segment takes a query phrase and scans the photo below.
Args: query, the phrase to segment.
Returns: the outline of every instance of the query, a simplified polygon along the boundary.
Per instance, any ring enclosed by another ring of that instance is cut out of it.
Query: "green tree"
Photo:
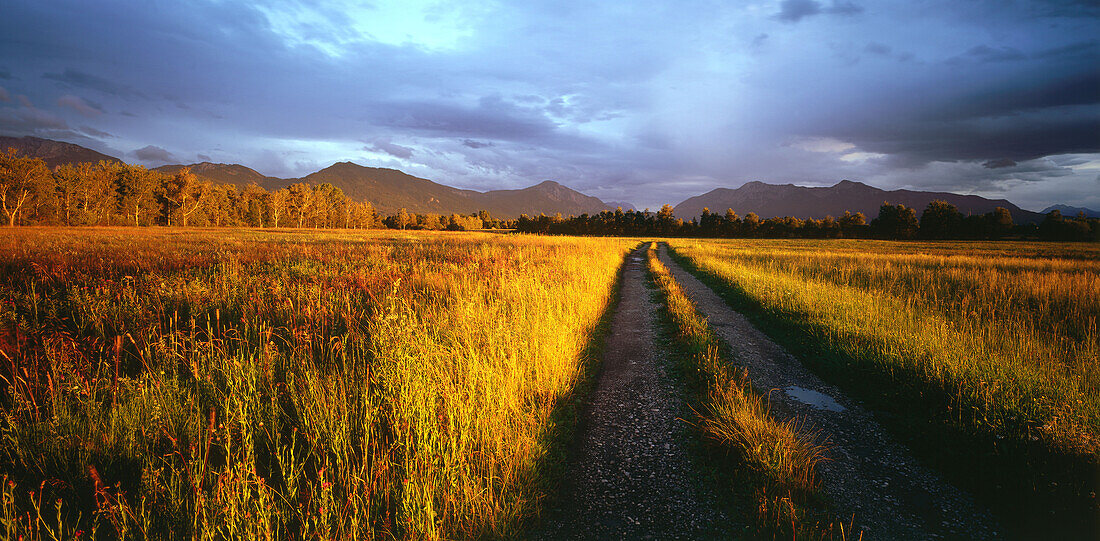
[[[880,208],[878,217],[871,221],[871,228],[878,237],[890,239],[911,239],[915,237],[918,231],[919,225],[914,209],[899,204],[895,206],[885,202]]]
[[[929,203],[920,218],[919,231],[921,237],[929,239],[948,239],[962,237],[963,216],[954,205],[941,200],[936,200]]]

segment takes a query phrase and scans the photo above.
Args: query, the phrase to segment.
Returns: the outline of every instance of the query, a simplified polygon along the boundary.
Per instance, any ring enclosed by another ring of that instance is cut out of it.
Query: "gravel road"
[[[728,520],[716,507],[716,497],[707,491],[690,458],[685,443],[688,436],[679,389],[667,373],[664,350],[656,341],[656,306],[647,287],[645,250],[637,250],[627,257],[622,284],[621,300],[614,314],[599,378],[593,391],[561,493],[549,502],[542,522],[530,536],[535,539],[699,539],[730,538],[722,532]]]

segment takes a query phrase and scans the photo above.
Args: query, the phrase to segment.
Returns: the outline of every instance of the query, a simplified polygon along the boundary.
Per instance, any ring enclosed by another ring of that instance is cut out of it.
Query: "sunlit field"
[[[929,455],[964,470],[975,490],[993,493],[1003,490],[1027,492],[1016,504],[1026,515],[1047,514],[1060,520],[1096,516],[1097,462],[1100,440],[1100,249],[1096,244],[827,241],[740,240],[725,241],[671,240],[674,251],[738,307],[749,312],[787,347],[799,352],[809,365],[844,382],[863,399],[878,394],[879,407],[892,412],[898,426],[916,436],[963,434],[959,439],[931,439],[922,445],[938,448]]]
[[[555,459],[555,440],[571,421],[559,411],[592,365],[588,348],[613,295],[620,265],[631,242],[615,239],[546,238],[469,233],[109,230],[19,229],[0,236],[0,436],[0,472],[5,477],[0,519],[9,537],[290,538],[455,538],[514,535],[533,514],[545,490],[541,480]]]

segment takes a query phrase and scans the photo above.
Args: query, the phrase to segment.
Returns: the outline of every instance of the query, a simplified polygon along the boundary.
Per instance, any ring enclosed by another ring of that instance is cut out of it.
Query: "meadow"
[[[964,486],[981,494],[1016,531],[1095,531],[1100,515],[1096,494],[1100,482],[1100,333],[1096,330],[1100,308],[1100,249],[1097,245],[1006,242],[933,242],[744,240],[732,241],[670,240],[675,256],[810,366],[881,411],[895,433]]]
[[[8,231],[0,240],[0,475],[0,527],[8,539],[95,538],[453,538],[514,536],[535,513],[573,422],[569,404],[593,368],[592,345],[614,296],[619,270],[631,242],[617,239],[547,238],[468,233],[119,229],[22,229]]]

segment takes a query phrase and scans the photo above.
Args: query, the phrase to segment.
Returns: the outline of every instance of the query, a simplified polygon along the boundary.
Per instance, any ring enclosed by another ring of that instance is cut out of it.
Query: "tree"
[[[52,182],[49,170],[42,159],[18,156],[16,149],[10,149],[5,153],[0,153],[0,207],[8,221],[9,226],[15,226],[20,212],[29,200],[36,195],[45,193]]]
[[[77,205],[77,198],[82,189],[82,185],[87,177],[82,170],[87,170],[90,164],[82,163],[78,165],[68,164],[60,165],[54,170],[53,177],[55,186],[58,196],[60,215],[62,224],[68,226],[73,225],[73,215]]]
[[[96,225],[109,223],[111,215],[116,206],[118,195],[116,181],[123,166],[114,162],[100,161],[97,165],[81,164],[80,173],[82,177],[81,188],[77,196],[77,211],[75,219],[79,224]]]
[[[936,200],[929,203],[921,216],[919,228],[920,236],[929,239],[947,239],[960,237],[962,233],[963,216],[954,205],[941,200]]]
[[[188,226],[190,219],[198,212],[203,209],[211,193],[211,185],[209,181],[201,180],[186,167],[179,171],[167,182],[163,186],[163,196],[166,202],[165,209],[165,216],[169,225],[171,225],[173,216],[184,228]]]
[[[885,202],[880,208],[879,215],[871,222],[871,228],[879,237],[889,239],[911,239],[915,237],[919,226],[915,210],[901,205],[891,205]]]
[[[403,206],[399,211],[397,215],[397,222],[399,229],[404,230],[406,226],[410,224],[412,220],[406,209]]]
[[[131,218],[135,226],[141,225],[141,219],[144,215],[148,224],[148,217],[156,210],[157,202],[155,196],[156,192],[161,186],[163,177],[159,173],[147,170],[139,165],[123,164],[114,169],[116,190],[119,195],[118,202],[120,212],[128,222]]]
[[[278,228],[281,218],[287,212],[288,202],[290,195],[289,190],[283,188],[272,193],[268,201],[268,208],[271,218],[270,222],[274,228]]]
[[[313,190],[309,184],[305,183],[295,183],[290,186],[288,190],[287,203],[287,211],[292,220],[296,220],[296,227],[301,228],[306,224],[311,215],[314,198]]]
[[[989,233],[991,238],[999,239],[1011,233],[1014,226],[1013,218],[1008,210],[1002,207],[997,207],[993,212],[987,215],[987,224],[989,228]]]

